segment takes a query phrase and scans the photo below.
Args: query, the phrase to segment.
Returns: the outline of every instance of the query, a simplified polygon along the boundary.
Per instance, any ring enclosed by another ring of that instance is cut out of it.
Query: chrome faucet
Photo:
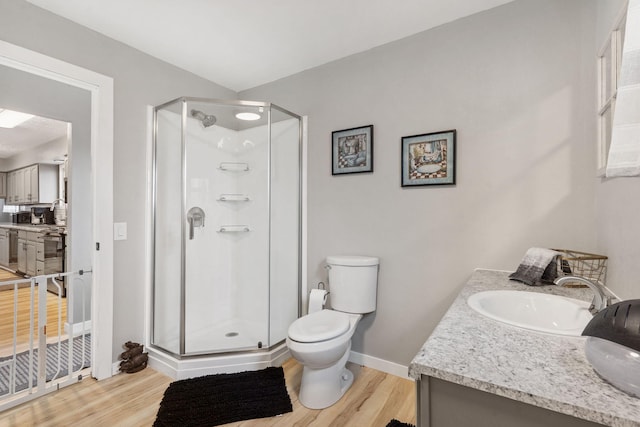
[[[589,310],[593,316],[598,312],[608,307],[611,303],[611,297],[607,295],[604,289],[604,285],[598,281],[593,281],[583,277],[570,275],[558,278],[553,282],[559,286],[563,286],[569,282],[579,282],[589,287],[594,293],[594,297]]]
[[[64,203],[65,201],[65,200],[61,198],[57,198],[59,199],[56,199],[52,202],[50,207],[50,211],[54,211],[54,209],[56,205],[57,202],[61,202]]]

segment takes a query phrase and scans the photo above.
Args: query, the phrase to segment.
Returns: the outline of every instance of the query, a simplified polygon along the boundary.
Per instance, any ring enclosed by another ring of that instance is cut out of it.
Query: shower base
[[[285,342],[283,341],[269,349],[256,350],[203,356],[197,356],[180,359],[167,354],[159,349],[148,346],[149,366],[154,369],[176,380],[184,379],[207,375],[223,373],[231,373],[258,370],[274,366],[280,366],[291,357]]]
[[[197,331],[189,331],[185,345],[187,354],[197,355],[179,358],[172,355],[159,348],[147,346],[149,357],[149,366],[175,379],[183,379],[212,374],[223,373],[231,373],[262,369],[272,366],[279,366],[291,356],[284,340],[269,349],[259,349],[259,342],[265,338],[267,332],[263,323],[236,319],[232,319],[224,322],[219,322],[214,325],[204,325]],[[157,343],[170,349],[179,347],[178,341],[170,343]]]
[[[252,322],[240,319],[231,319],[226,321],[213,324],[201,325],[198,330],[187,330],[187,338],[185,342],[185,356],[197,356],[203,354],[215,354],[242,351],[256,350],[262,348],[262,344],[267,342],[267,332],[262,322]],[[167,340],[159,340],[154,343],[157,347],[168,350],[169,353],[177,353],[180,347],[180,343],[178,337]]]
[[[263,322],[251,322],[244,320],[230,320],[201,328],[197,331],[187,332],[188,337],[185,343],[187,354],[209,353],[213,350],[217,353],[235,351],[239,351],[254,350],[260,347],[259,343],[266,342],[267,331]]]

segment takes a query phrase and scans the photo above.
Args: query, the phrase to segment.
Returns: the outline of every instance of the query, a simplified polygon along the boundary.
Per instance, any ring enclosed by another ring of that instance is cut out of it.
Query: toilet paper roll
[[[322,289],[312,289],[309,296],[308,313],[311,313],[322,310],[326,302],[327,295],[327,291]]]

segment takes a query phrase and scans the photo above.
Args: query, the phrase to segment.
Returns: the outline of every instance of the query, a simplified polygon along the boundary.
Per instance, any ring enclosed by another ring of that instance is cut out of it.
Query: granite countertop
[[[66,234],[66,227],[63,227],[50,224],[35,225],[31,224],[4,223],[0,222],[0,228],[12,229],[17,230],[23,231],[40,232],[46,232],[51,231],[58,232],[62,234]]]
[[[437,378],[583,419],[611,426],[640,426],[640,399],[632,397],[608,384],[597,375],[587,360],[584,352],[585,338],[560,336],[530,331],[501,323],[485,317],[471,309],[466,302],[469,296],[480,291],[505,289],[522,290],[555,294],[590,301],[592,297],[591,290],[584,288],[566,288],[553,285],[537,287],[531,287],[508,279],[509,272],[479,269],[475,271],[434,331],[410,364],[409,376],[417,380],[423,375]]]

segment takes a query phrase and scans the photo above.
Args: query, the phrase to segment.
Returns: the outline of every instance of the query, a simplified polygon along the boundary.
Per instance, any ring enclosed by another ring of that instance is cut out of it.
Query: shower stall
[[[176,361],[194,359],[189,356],[224,356],[228,365],[237,365],[227,358],[268,352],[284,343],[289,325],[299,316],[301,273],[301,179],[302,118],[271,103],[182,97],[154,108],[153,185],[153,252],[150,337],[150,357],[171,358]]]

